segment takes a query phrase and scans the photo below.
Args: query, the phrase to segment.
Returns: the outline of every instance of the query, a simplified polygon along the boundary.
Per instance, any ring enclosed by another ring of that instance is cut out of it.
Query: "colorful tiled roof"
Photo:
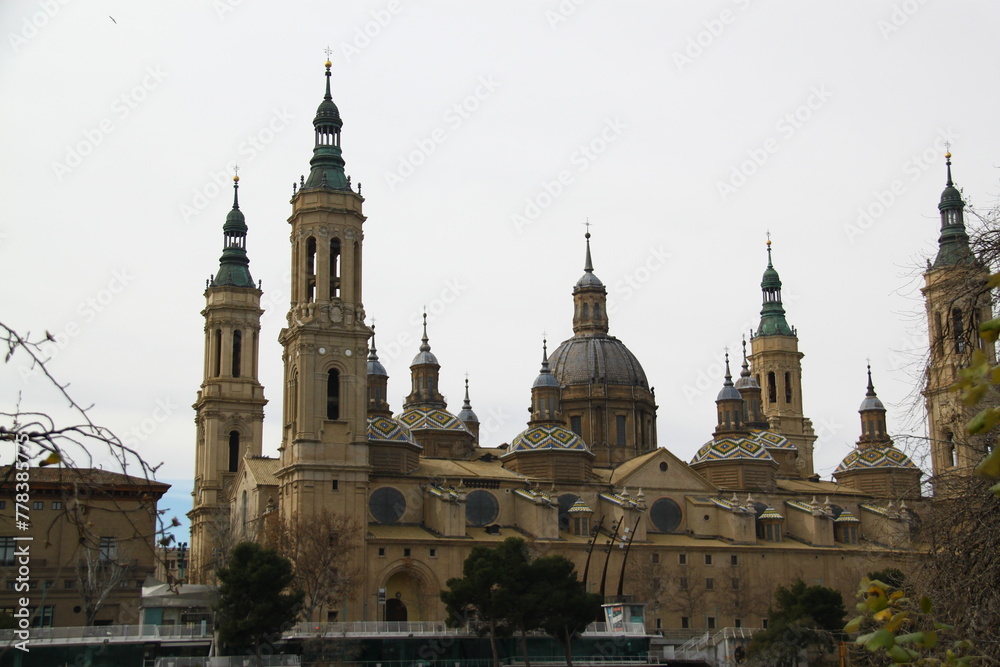
[[[764,444],[754,439],[743,437],[732,437],[728,436],[710,441],[701,447],[690,463],[694,464],[711,461],[746,460],[773,461]]]
[[[403,444],[423,448],[416,441],[408,427],[393,419],[382,416],[368,417],[367,436],[369,442],[376,442],[396,444]]]
[[[835,523],[860,523],[860,520],[856,517],[848,510],[844,510],[835,520]]]
[[[760,520],[784,520],[784,518],[781,514],[777,512],[773,506],[768,506],[763,513],[760,514],[757,518]]]
[[[790,442],[787,438],[776,433],[765,430],[756,430],[751,430],[751,437],[768,449],[797,450],[797,447]]]
[[[841,463],[835,470],[834,474],[857,470],[870,469],[881,469],[888,468],[919,471],[918,467],[901,451],[893,446],[874,446],[854,449]]]
[[[577,513],[588,513],[592,514],[593,510],[580,498],[578,498],[573,505],[569,508],[568,513],[574,514]]]
[[[402,413],[397,420],[412,431],[427,430],[450,431],[463,431],[471,435],[471,433],[461,420],[454,415],[447,411],[433,408],[412,408]]]
[[[547,424],[530,427],[514,438],[505,454],[501,458],[509,456],[517,452],[551,450],[576,451],[586,452],[590,451],[585,442],[577,435],[563,426]]]

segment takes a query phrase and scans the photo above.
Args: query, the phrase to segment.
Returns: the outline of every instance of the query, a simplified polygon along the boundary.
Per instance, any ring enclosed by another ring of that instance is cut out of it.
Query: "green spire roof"
[[[350,186],[344,170],[345,163],[342,157],[340,138],[343,123],[338,109],[333,101],[330,88],[331,63],[328,59],[325,64],[326,70],[326,87],[324,99],[320,104],[313,122],[315,130],[315,140],[313,157],[310,161],[311,169],[304,188],[322,188],[338,190],[349,190]]]
[[[246,251],[246,237],[248,229],[245,220],[245,216],[239,208],[238,197],[239,177],[234,175],[234,201],[232,210],[228,214],[223,228],[224,232],[224,249],[221,257],[219,270],[211,282],[211,286],[230,286],[248,288],[256,288],[249,271],[249,261]]]
[[[941,233],[939,239],[939,251],[932,267],[937,268],[954,265],[973,258],[969,245],[969,239],[964,224],[963,212],[965,204],[958,189],[953,184],[951,172],[951,154],[947,151],[946,156],[947,177],[946,186],[942,193],[938,208],[941,216]]]
[[[781,283],[778,273],[773,267],[771,253],[771,242],[769,238],[767,244],[768,264],[762,278],[761,286],[763,294],[763,306],[761,312],[761,320],[755,336],[770,335],[783,335],[790,336],[795,335],[794,331],[788,324],[785,318],[785,313],[781,300]]]

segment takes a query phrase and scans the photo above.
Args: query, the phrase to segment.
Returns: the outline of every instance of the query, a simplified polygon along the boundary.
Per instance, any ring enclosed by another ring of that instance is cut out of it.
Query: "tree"
[[[324,510],[306,518],[298,515],[289,520],[278,521],[275,527],[266,531],[263,543],[273,547],[293,564],[295,587],[303,593],[302,618],[310,621],[317,610],[334,606],[342,600],[351,596],[357,587],[360,576],[359,569],[352,564],[360,544],[361,530],[360,524],[356,520]]]
[[[449,625],[458,626],[471,622],[478,633],[489,635],[494,667],[500,665],[496,643],[497,637],[510,635],[516,626],[521,614],[519,607],[523,599],[522,588],[527,575],[528,561],[524,540],[511,537],[495,548],[480,546],[473,548],[463,565],[463,577],[449,579],[440,595],[447,608]]]
[[[249,541],[235,546],[230,554],[227,566],[217,571],[219,583],[219,597],[216,609],[220,640],[232,650],[241,651],[251,648],[259,662],[263,643],[268,636],[283,632],[294,623],[304,596],[300,590],[287,591],[294,578],[292,564],[275,550]]]
[[[599,617],[601,610],[602,596],[586,592],[584,583],[578,580],[574,564],[563,556],[554,555],[536,559],[529,567],[529,603],[527,607],[534,610],[537,615],[537,625],[556,638],[564,648],[567,666],[572,667],[572,641]]]
[[[821,647],[828,652],[833,649],[835,640],[842,636],[845,614],[842,596],[839,591],[818,585],[808,586],[799,578],[788,588],[778,585],[774,597],[775,605],[768,611],[768,629],[754,635],[748,654],[751,664],[756,664],[780,667],[797,665],[800,652],[811,647]]]
[[[114,538],[102,538],[100,543],[81,544],[83,555],[78,561],[76,570],[77,586],[82,601],[85,614],[85,624],[89,626],[93,625],[97,614],[107,601],[108,597],[130,577],[133,571],[130,550],[127,545]]]

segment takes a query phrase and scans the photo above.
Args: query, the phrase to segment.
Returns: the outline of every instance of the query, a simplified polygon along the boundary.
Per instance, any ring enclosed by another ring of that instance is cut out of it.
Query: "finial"
[[[328,71],[332,66],[332,62],[329,60],[332,54],[332,50],[328,44],[324,51],[327,56],[327,61],[326,59],[325,66]]]
[[[725,363],[726,369],[724,386],[729,387],[734,386],[732,379],[730,368],[729,359],[728,348],[727,346],[725,356]]]
[[[472,408],[470,400],[469,389],[469,382],[468,373],[466,373],[465,382],[465,392],[463,408],[465,410],[471,410]]]
[[[766,233],[767,239],[766,244],[768,256],[768,268],[773,268],[771,254],[771,248],[772,244],[770,231],[768,230]]]
[[[870,362],[867,366],[868,382],[867,392],[866,396],[871,397],[877,396],[876,395],[873,385]]]
[[[239,177],[238,174],[239,169],[238,165],[234,165],[233,171],[234,171],[233,181],[234,183],[234,198],[233,209],[239,209],[238,198]]]
[[[370,346],[369,353],[368,361],[378,361],[376,345],[375,338],[375,321],[373,317],[371,326],[372,332],[372,337]]]
[[[430,352],[429,339],[427,333],[427,318],[426,307],[423,313],[423,330],[422,343],[419,349],[422,352]]]
[[[593,266],[591,254],[590,243],[591,233],[590,235],[589,228],[589,217],[585,223],[588,231],[585,233],[586,247],[585,272],[593,273]]]
[[[951,159],[952,155],[950,151],[950,142],[945,142],[946,150],[945,156],[946,160],[947,178],[946,186],[953,186],[951,171]]]
[[[330,87],[331,71],[332,63],[329,59],[330,55],[332,52],[328,45],[325,51],[328,57],[325,63],[326,73],[325,71],[326,81],[326,89],[324,99],[332,102],[332,97]]]
[[[746,339],[744,334],[742,341],[742,347],[743,361],[741,369],[741,377],[750,377],[750,373],[749,369],[747,353],[746,352]]]

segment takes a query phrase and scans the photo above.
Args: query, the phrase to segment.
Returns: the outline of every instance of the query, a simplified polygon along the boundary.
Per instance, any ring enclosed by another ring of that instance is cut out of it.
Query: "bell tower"
[[[193,504],[188,516],[191,523],[191,581],[198,583],[210,583],[216,560],[214,550],[230,525],[231,488],[241,459],[246,455],[260,455],[262,451],[262,425],[266,400],[258,376],[261,291],[251,278],[246,250],[247,225],[238,201],[239,176],[234,178],[234,203],[224,225],[224,248],[218,272],[205,285],[206,308],[202,311],[205,321],[204,379],[194,405],[197,436]]]
[[[813,456],[813,445],[816,439],[811,420],[803,415],[801,375],[801,360],[804,355],[799,350],[796,330],[787,323],[781,297],[781,280],[772,263],[771,240],[767,239],[768,264],[761,282],[763,298],[760,323],[751,340],[751,353],[750,362],[753,376],[761,390],[763,411],[772,430],[784,436],[798,449],[799,477],[807,478],[814,475]]]
[[[366,326],[362,298],[363,196],[353,188],[345,173],[341,147],[342,118],[331,96],[331,63],[326,61],[326,92],[314,118],[315,138],[310,172],[293,191],[291,224],[291,307],[278,341],[283,345],[284,389],[283,431],[278,472],[280,509],[282,518],[312,514],[324,509],[353,516],[365,516],[367,479],[369,471],[367,436],[367,343],[372,331]]]
[[[986,286],[989,270],[973,255],[964,223],[964,203],[961,194],[952,181],[951,166],[951,152],[946,152],[947,180],[938,205],[941,221],[938,252],[933,263],[928,260],[923,293],[927,310],[930,352],[924,391],[934,478],[936,482],[949,475],[967,473],[980,459],[985,452],[985,444],[964,433],[964,426],[974,413],[974,409],[965,407],[957,393],[948,389],[958,378],[958,370],[969,365],[973,351],[981,349],[993,365],[997,362],[994,345],[984,345],[978,335],[979,324],[993,318],[990,293]]]

